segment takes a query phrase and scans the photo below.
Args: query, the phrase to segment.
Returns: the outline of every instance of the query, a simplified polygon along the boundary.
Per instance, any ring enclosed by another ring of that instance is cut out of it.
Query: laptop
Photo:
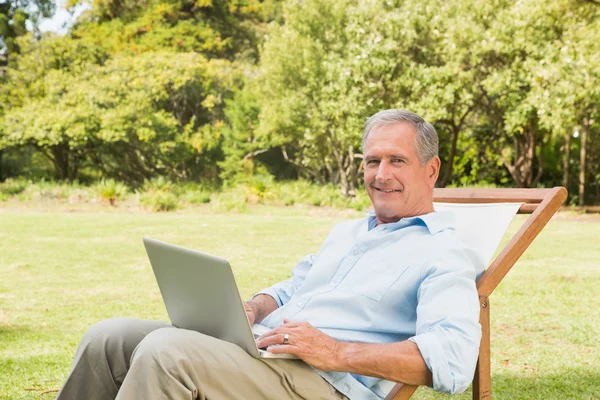
[[[179,328],[197,331],[210,336],[236,344],[255,358],[280,358],[297,359],[297,356],[290,354],[273,354],[257,347],[255,338],[271,329],[262,325],[255,324],[251,327],[247,318],[243,303],[229,262],[222,258],[144,237],[143,241],[172,325]]]

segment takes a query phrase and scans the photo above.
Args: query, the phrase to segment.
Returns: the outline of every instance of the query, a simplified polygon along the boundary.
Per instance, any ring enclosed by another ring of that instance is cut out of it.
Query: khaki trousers
[[[347,399],[304,362],[297,360],[273,359],[254,359],[238,346],[196,332],[173,327],[165,322],[128,319],[109,319],[96,324],[86,332],[77,350],[72,370],[59,393],[57,399],[61,400],[156,399],[247,400],[284,400],[288,399],[325,400]]]

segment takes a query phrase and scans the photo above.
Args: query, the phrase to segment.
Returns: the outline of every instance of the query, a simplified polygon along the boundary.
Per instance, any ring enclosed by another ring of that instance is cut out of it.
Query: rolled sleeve
[[[475,283],[476,269],[472,262],[460,248],[446,252],[444,261],[435,261],[428,267],[418,291],[416,336],[408,339],[416,343],[426,364],[432,373],[434,390],[453,394],[463,392],[472,381],[478,356],[481,333],[479,321],[479,302]]]
[[[288,302],[304,281],[314,261],[315,255],[308,255],[301,260],[295,267],[292,272],[292,275],[290,279],[275,284],[258,292],[256,295],[261,294],[267,294],[274,298],[280,308],[281,307]]]

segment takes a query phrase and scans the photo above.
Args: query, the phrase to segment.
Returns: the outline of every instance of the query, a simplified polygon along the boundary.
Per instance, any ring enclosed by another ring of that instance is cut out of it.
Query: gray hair
[[[434,126],[415,113],[406,110],[398,109],[387,109],[379,112],[368,118],[364,125],[362,141],[363,154],[365,147],[367,137],[374,128],[381,125],[399,123],[408,123],[414,127],[416,134],[416,150],[422,165],[434,157],[438,155],[439,139]]]

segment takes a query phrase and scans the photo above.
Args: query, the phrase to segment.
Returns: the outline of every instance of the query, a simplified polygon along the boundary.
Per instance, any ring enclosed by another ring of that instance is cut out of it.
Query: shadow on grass
[[[493,389],[497,395],[496,398],[520,399],[600,399],[600,371],[583,368],[566,368],[559,374],[542,374],[540,373],[530,376],[527,372],[522,375],[502,374],[495,374],[493,378]]]
[[[538,374],[525,373],[521,375],[496,373],[492,376],[492,398],[505,400],[533,399],[546,400],[569,400],[573,399],[590,400],[600,399],[600,371],[584,368],[566,369],[559,374]],[[430,389],[421,387],[413,398],[417,400],[438,399],[459,400],[472,399],[471,389],[460,395],[446,395],[437,393]]]
[[[0,324],[0,349],[8,346],[8,344],[16,342],[22,340],[24,336],[32,335],[32,331],[29,327],[21,326],[15,326]]]

